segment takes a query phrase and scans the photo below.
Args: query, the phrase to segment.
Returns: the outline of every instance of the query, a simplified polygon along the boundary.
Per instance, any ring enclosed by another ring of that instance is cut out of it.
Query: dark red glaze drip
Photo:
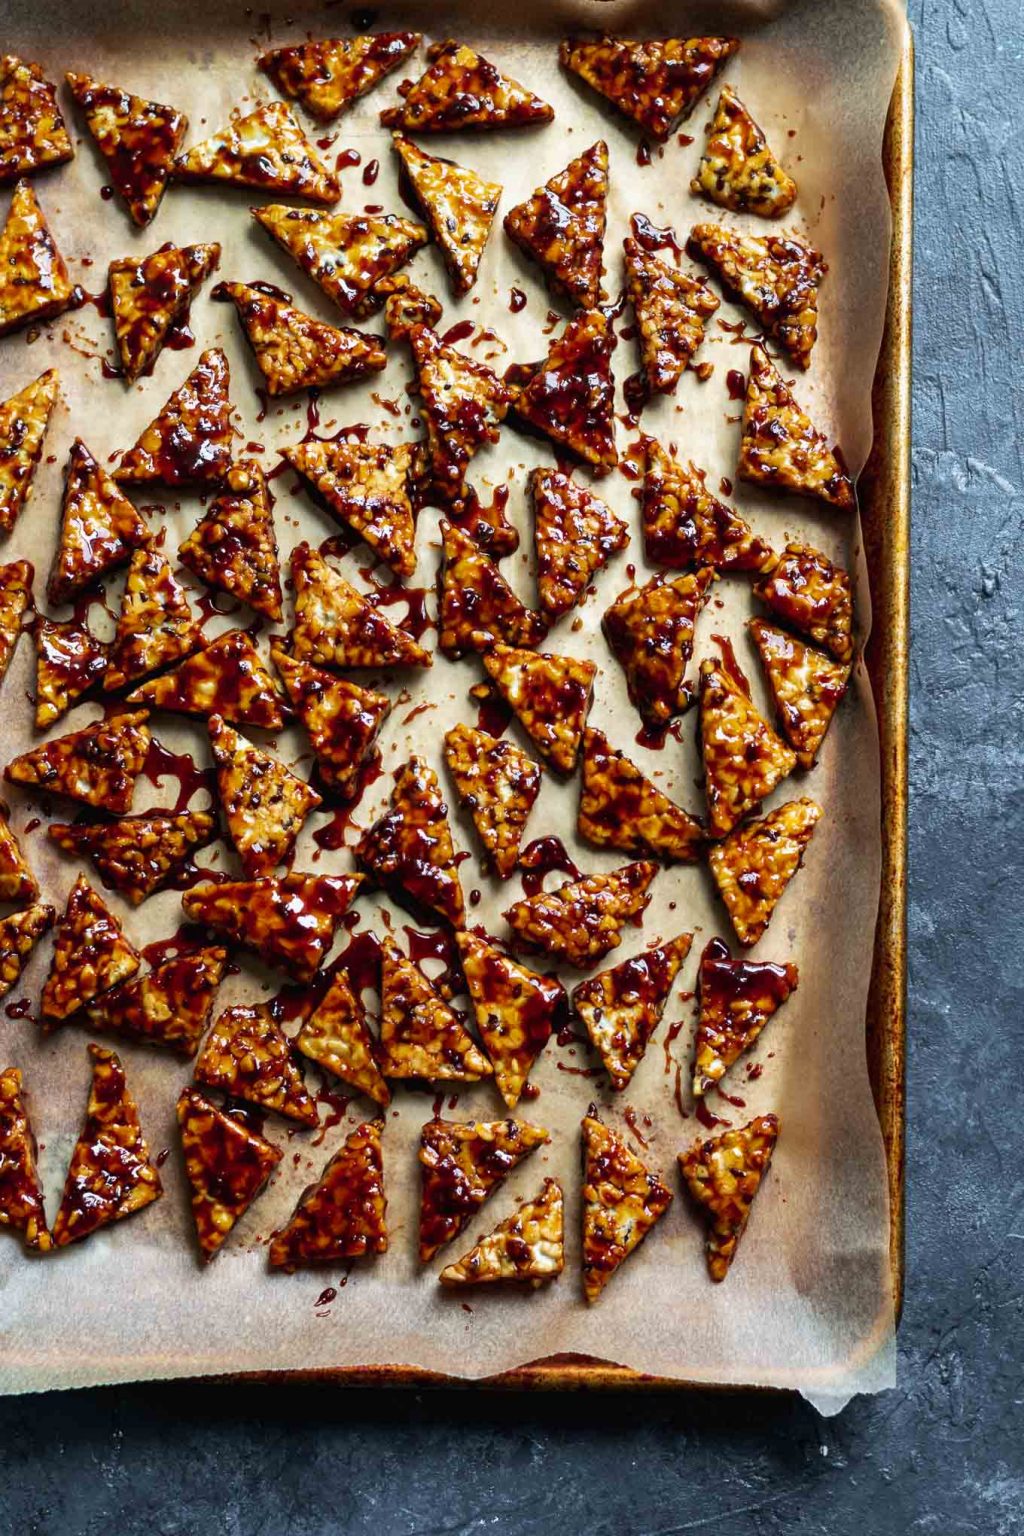
[[[449,327],[441,337],[442,343],[447,345],[468,339],[474,333],[475,323],[470,320],[462,320]]]
[[[631,221],[631,229],[634,240],[647,252],[652,253],[667,249],[671,251],[677,267],[682,259],[684,249],[672,226],[657,227],[644,214],[633,214]]]
[[[388,583],[379,582],[369,569],[364,569],[359,572],[372,588],[367,596],[369,603],[376,608],[387,608],[398,605],[404,605],[408,611],[397,622],[398,626],[418,643],[425,634],[435,626],[427,610],[428,589],[403,587],[396,579]]]
[[[365,167],[362,173],[362,181],[365,186],[371,186],[376,182],[379,174],[379,161],[373,158]]]
[[[513,711],[498,694],[490,693],[478,703],[477,728],[497,738],[503,735],[512,718]]]
[[[211,807],[215,802],[216,774],[212,767],[200,769],[189,753],[172,753],[154,735],[150,740],[142,773],[157,788],[161,788],[164,777],[172,777],[178,780],[179,788],[177,798],[170,811],[176,815],[186,809],[197,792],[204,791],[208,797]]]
[[[362,159],[360,152],[352,148],[348,148],[339,152],[335,159],[335,168],[340,171],[358,166]]]
[[[645,139],[638,145],[635,158],[637,165],[644,168],[650,166],[652,160],[651,147]]]
[[[557,836],[551,835],[532,841],[522,852],[520,858],[522,888],[528,896],[536,895],[543,889],[546,876],[556,872],[564,873],[574,880],[582,878],[580,871]]]
[[[720,494],[727,497],[731,496],[734,488],[732,480],[728,477],[724,476],[720,480]]]
[[[448,999],[465,990],[463,983],[458,951],[451,933],[448,929],[420,930],[404,924],[403,929],[407,939],[409,956],[419,966],[425,961],[437,961],[443,969],[436,973],[433,967],[426,973],[431,983],[442,996]]]
[[[744,374],[736,369],[729,369],[726,375],[726,381],[729,398],[734,401],[740,401],[744,399],[746,394],[746,380]]]
[[[331,807],[331,820],[313,832],[313,840],[319,849],[326,851],[336,851],[345,845],[345,832],[351,824],[351,818],[366,790],[382,776],[383,770],[379,753],[374,753],[364,761],[359,772],[354,793],[348,801]],[[328,799],[330,792],[318,777],[317,782],[318,789]]]
[[[695,1112],[699,1123],[706,1129],[713,1129],[717,1126],[728,1126],[730,1122],[714,1114],[707,1103],[705,1097],[701,1096],[696,1101]]]
[[[727,636],[712,632],[711,638],[719,650],[721,657],[721,664],[724,671],[746,697],[751,698],[751,690],[749,681],[738,661],[731,639]]]
[[[328,1132],[343,1121],[352,1097],[342,1094],[327,1086],[321,1086],[315,1097],[315,1101],[318,1106],[322,1104],[326,1106],[328,1111],[320,1123],[319,1130],[311,1142],[311,1146],[321,1146]]]
[[[321,1292],[314,1303],[314,1308],[317,1309],[329,1306],[337,1297],[338,1292],[336,1288],[332,1286],[327,1286]]]
[[[6,1005],[4,1011],[7,1017],[13,1020],[23,1020],[31,1017],[31,1000],[27,998],[21,998]]]
[[[115,194],[115,188],[108,184],[101,187],[100,192],[101,199],[105,201],[111,201]]]
[[[513,286],[510,290],[509,297],[509,309],[511,313],[516,314],[521,313],[526,306],[527,302],[527,296],[525,292],[517,287]]]

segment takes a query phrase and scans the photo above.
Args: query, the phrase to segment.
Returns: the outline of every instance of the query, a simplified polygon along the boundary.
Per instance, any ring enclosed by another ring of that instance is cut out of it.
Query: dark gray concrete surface
[[[319,1536],[323,1533],[579,1533],[660,1536],[707,1529],[748,1536],[772,1534],[1014,1536],[1024,1531],[1024,1470],[1021,1447],[1024,1180],[1019,1159],[1024,951],[1020,939],[1024,810],[1024,578],[1019,543],[1024,512],[1020,370],[1022,334],[1022,26],[1019,0],[913,0],[919,60],[915,438],[909,1202],[908,1292],[900,1338],[900,1387],[825,1424],[802,1402],[741,1396],[514,1398],[167,1386],[101,1391],[0,1402],[0,1533],[93,1536],[109,1533]]]

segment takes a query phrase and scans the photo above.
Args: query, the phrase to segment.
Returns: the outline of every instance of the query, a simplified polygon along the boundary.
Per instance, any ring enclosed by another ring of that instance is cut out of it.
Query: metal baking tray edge
[[[914,45],[908,25],[883,139],[883,161],[892,210],[890,273],[885,322],[873,387],[873,444],[857,486],[872,599],[872,629],[864,657],[877,709],[881,759],[882,855],[881,890],[866,1020],[866,1046],[870,1079],[884,1141],[890,1202],[889,1266],[895,1317],[899,1322],[904,1288],[904,1230],[907,749],[909,621]],[[239,1373],[217,1379],[236,1382],[315,1383],[342,1386],[576,1391],[594,1389],[674,1390],[708,1388],[710,1383],[645,1374],[614,1363],[572,1353],[539,1359],[491,1377],[473,1381],[403,1364]]]

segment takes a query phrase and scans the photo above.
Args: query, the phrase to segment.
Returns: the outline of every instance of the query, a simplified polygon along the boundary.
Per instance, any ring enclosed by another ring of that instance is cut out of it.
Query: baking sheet
[[[0,1385],[10,1391],[160,1376],[398,1363],[477,1378],[556,1352],[576,1351],[670,1378],[797,1387],[824,1409],[892,1383],[894,1366],[884,1163],[864,1058],[863,1025],[879,879],[877,741],[869,691],[861,675],[839,715],[817,768],[781,787],[769,805],[809,792],[826,808],[803,869],[754,956],[798,961],[802,984],[752,1054],[763,1075],[730,1074],[742,1108],[712,1097],[715,1111],[734,1124],[771,1109],[783,1116],[783,1135],[736,1265],[723,1287],[706,1281],[699,1228],[682,1197],[592,1310],[578,1297],[578,1122],[591,1100],[629,1138],[626,1108],[646,1143],[641,1154],[677,1188],[674,1158],[699,1132],[685,1085],[693,1038],[692,988],[702,944],[728,929],[704,869],[665,870],[658,878],[642,932],[630,928],[608,964],[684,929],[697,936],[663,1023],[626,1095],[610,1096],[585,1045],[551,1043],[533,1074],[541,1096],[519,1112],[552,1131],[552,1147],[521,1166],[464,1236],[487,1230],[552,1173],[563,1179],[568,1199],[567,1274],[542,1294],[450,1297],[416,1261],[417,1139],[433,1095],[400,1088],[384,1135],[391,1251],[345,1274],[267,1275],[261,1244],[367,1107],[357,1100],[317,1144],[268,1118],[268,1132],[288,1153],[273,1183],[210,1270],[197,1269],[172,1109],[189,1067],[127,1043],[120,1049],[153,1151],[166,1149],[165,1199],[134,1220],[38,1266],[7,1241],[0,1248]],[[871,444],[870,385],[883,318],[889,223],[879,149],[904,24],[896,4],[673,7],[672,30],[733,29],[745,45],[726,71],[801,184],[792,227],[805,229],[831,262],[814,362],[796,390],[858,468]],[[708,114],[703,105],[650,166],[637,164],[636,138],[558,70],[557,36],[589,23],[594,4],[521,5],[514,39],[491,11],[409,5],[377,12],[372,23],[467,37],[556,106],[555,125],[527,135],[453,136],[430,145],[505,183],[502,213],[603,133],[612,157],[606,286],[618,291],[620,240],[636,210],[684,235],[696,219],[719,216],[687,194]],[[188,110],[193,143],[250,100],[274,95],[252,64],[258,46],[346,29],[347,11],[296,13],[288,27],[221,5],[189,17],[144,18],[129,7],[84,8],[42,37],[28,6],[15,5],[9,37],[53,72],[80,68]],[[54,422],[32,504],[6,549],[35,559],[40,593],[57,533],[61,467],[76,432],[102,457],[131,443],[198,355],[167,353],[134,391],[99,377],[109,324],[88,307],[27,342],[15,335],[0,350],[4,396],[53,362],[61,368],[66,407]],[[249,193],[172,188],[151,232],[133,232],[117,205],[99,200],[105,170],[86,139],[73,166],[36,184],[57,239],[82,285],[97,292],[109,260],[165,241],[221,240],[223,278],[280,282],[309,311],[332,320],[332,310],[248,219]],[[602,610],[628,583],[626,567],[647,579],[631,482],[616,473],[599,490],[631,522],[633,544],[598,580],[598,597],[551,633],[549,648],[595,657],[603,669],[591,719],[686,806],[699,806],[693,715],[659,753],[635,745],[638,723],[598,626]],[[30,1020],[0,1013],[0,1058],[22,1067],[33,1097],[51,1214],[79,1125],[88,1081],[85,1036],[72,1028],[43,1043]],[[473,295],[453,303],[435,250],[424,251],[409,270],[445,302],[444,327],[468,318],[502,338],[497,364],[540,356],[550,302],[537,278],[495,230]],[[712,323],[704,354],[715,374],[647,407],[642,427],[708,468],[710,485],[733,475],[739,428],[724,385],[727,369],[746,370],[746,349]],[[432,672],[388,685],[402,700],[385,731],[385,767],[422,750],[445,780],[439,747],[444,728],[476,714],[467,694],[480,665],[439,659]],[[266,462],[308,428],[304,400],[260,410],[257,374],[229,307],[210,304],[208,287],[192,310],[199,345],[223,344],[230,355],[241,445],[263,442]],[[401,210],[391,153],[375,114],[394,94],[387,82],[333,128],[329,156],[355,147],[362,163],[343,172],[344,207]],[[869,619],[857,530],[827,513],[737,487],[736,504],[774,544],[802,537],[858,568],[861,634]],[[525,537],[503,569],[528,602],[534,594],[523,481],[545,450],[506,427],[498,446],[478,456],[471,477],[481,489],[510,479],[509,512]],[[394,440],[410,436],[410,417],[392,418],[370,395],[406,403],[407,359],[395,347],[385,376],[322,396],[320,432],[369,421]],[[763,704],[765,695],[741,623],[752,608],[746,583],[721,581],[700,625],[696,657],[715,653],[714,633],[730,636]],[[570,834],[578,789],[547,777],[526,837],[558,832],[582,869],[610,869],[621,860],[578,845]],[[501,936],[501,913],[521,891],[481,875],[470,825],[453,811],[465,888],[482,893],[471,918]],[[274,481],[282,556],[302,537],[320,543],[335,531],[287,477]],[[166,892],[132,912],[110,897],[137,944],[171,935],[181,919],[177,895]],[[36,832],[27,842],[47,896],[61,906],[77,869]],[[663,6],[603,4],[601,23],[642,34],[667,30]],[[273,995],[280,983],[246,960],[221,991],[217,1006]],[[206,762],[203,727],[157,716],[159,739]],[[436,513],[420,520],[416,585],[431,586],[437,561]],[[348,855],[316,850],[317,814],[300,842],[295,868],[347,868]],[[460,1091],[452,1115],[495,1118],[502,1112],[492,1087]],[[169,549],[195,524],[200,500],[165,501]],[[401,943],[409,918],[370,895],[359,902],[363,928],[390,921]],[[50,952],[45,943],[6,1004],[37,1000]],[[32,645],[23,641],[5,685],[10,700],[33,688]],[[4,722],[4,758],[34,743],[29,707]],[[357,808],[351,837],[380,810],[390,785],[381,778]],[[15,825],[62,810],[11,790]],[[178,784],[140,785],[135,810],[174,801]],[[614,364],[618,383],[636,368],[634,342],[621,340]],[[309,767],[298,733],[281,733],[280,755]],[[83,723],[97,711],[84,705],[51,734]],[[512,284],[529,295],[522,313],[508,310]],[[356,572],[371,562],[359,547],[343,563]],[[676,1063],[683,1064],[682,1111],[675,1100]],[[212,618],[208,634],[249,618]],[[380,177],[364,186],[363,169],[377,158]],[[718,317],[735,324],[744,315],[725,303]],[[620,429],[620,453],[639,434]]]

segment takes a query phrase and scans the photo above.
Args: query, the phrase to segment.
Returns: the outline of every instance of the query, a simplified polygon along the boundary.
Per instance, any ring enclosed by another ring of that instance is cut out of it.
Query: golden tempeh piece
[[[464,924],[464,902],[448,817],[448,807],[433,769],[419,755],[414,755],[396,771],[389,809],[365,832],[354,852],[359,865],[400,902],[436,914],[458,928]]]
[[[331,122],[372,89],[414,51],[422,40],[419,33],[408,31],[392,31],[346,38],[331,38],[268,50],[259,56],[257,63],[283,94],[298,100],[308,113],[321,122]]]
[[[237,1222],[264,1189],[283,1152],[245,1124],[223,1112],[191,1085],[183,1090],[177,1102],[177,1116],[197,1238],[203,1260],[212,1260]]]
[[[464,977],[474,1010],[477,1027],[492,1062],[496,1085],[510,1110],[518,1103],[532,1067],[566,1012],[566,999],[563,985],[554,977],[537,974],[508,957],[504,952],[475,933],[463,930],[456,935]]]
[[[626,523],[596,496],[560,471],[538,468],[531,471],[528,484],[534,515],[538,589],[541,606],[553,621],[581,602],[594,575],[630,542]]]
[[[259,288],[238,282],[219,283],[212,296],[232,300],[271,398],[276,398],[305,389],[320,388],[353,382],[385,368],[386,354],[378,339],[353,329],[336,327],[314,318],[286,300]]]
[[[700,1012],[695,1040],[693,1094],[697,1098],[721,1080],[729,1069],[756,1041],[769,1021],[796,988],[799,980],[798,968],[792,963],[733,960],[723,939],[712,938],[701,956],[698,986]]]
[[[725,667],[707,658],[701,665],[700,733],[708,813],[709,835],[717,839],[726,835],[767,796],[797,766],[796,754],[780,739]]]
[[[615,339],[609,321],[600,308],[584,311],[568,322],[563,333],[552,341],[547,357],[514,392],[512,421],[539,433],[601,473],[609,472],[619,462],[615,443],[614,384],[610,361]]]
[[[189,182],[213,182],[302,198],[315,203],[331,205],[338,201],[342,193],[338,179],[322,161],[285,103],[276,102],[261,105],[244,116],[236,116],[223,129],[176,157],[172,170],[176,179]]]
[[[509,585],[494,562],[466,532],[442,518],[440,525],[443,555],[439,577],[438,646],[444,655],[455,660],[471,651],[486,652],[499,641],[509,646],[531,646],[542,639],[547,629],[546,620],[539,614],[527,608]]]
[[[581,792],[576,827],[580,837],[594,846],[611,848],[634,855],[688,863],[698,860],[706,832],[700,822],[668,798],[626,755],[611,748],[603,732],[588,727],[584,735]]]
[[[214,946],[182,952],[154,967],[148,973],[123,983],[105,993],[85,1011],[84,1019],[87,1029],[101,1033],[111,1033],[154,1046],[168,1048],[184,1058],[194,1057],[205,1032],[216,991],[225,975],[227,950]]]
[[[390,1092],[378,1065],[376,1047],[368,1029],[363,1008],[349,981],[342,958],[328,989],[309,1017],[303,1023],[294,1041],[295,1047],[307,1058],[383,1106],[390,1102]]]
[[[716,574],[711,567],[702,567],[690,574],[671,580],[657,575],[639,589],[628,589],[606,610],[601,624],[609,644],[625,672],[629,697],[647,726],[661,730],[692,701],[692,689],[685,674],[692,654],[696,622],[706,602]]]
[[[417,82],[403,82],[399,87],[401,105],[384,109],[379,116],[383,125],[412,132],[445,132],[468,129],[520,128],[553,120],[553,109],[514,79],[501,73],[489,60],[465,44],[447,40],[434,43],[428,50],[429,68]]]
[[[820,251],[794,235],[771,234],[764,236],[738,234],[715,224],[699,224],[693,227],[687,242],[687,252],[712,270],[729,296],[744,305],[768,334],[777,340],[797,367],[807,369],[817,335],[818,291],[828,268]]]
[[[291,1272],[298,1268],[328,1263],[337,1265],[347,1259],[386,1252],[388,1244],[380,1126],[379,1121],[358,1126],[326,1165],[319,1180],[304,1191],[288,1224],[272,1236],[268,1258],[271,1267]]]
[[[37,1168],[37,1146],[30,1119],[21,1071],[9,1068],[0,1072],[0,1227],[6,1227],[19,1235],[27,1249],[47,1253],[52,1245],[46,1221],[42,1187]]]
[[[278,877],[264,877],[254,881],[214,882],[197,886],[183,895],[182,906],[189,920],[207,925],[224,937],[255,952],[269,964],[284,970],[298,983],[310,983],[328,953],[338,925],[363,883],[361,875],[315,876],[292,872]]]
[[[596,1302],[612,1276],[654,1227],[672,1202],[672,1194],[623,1141],[593,1114],[583,1119],[584,1163],[582,1248],[582,1281],[587,1302]]]
[[[639,41],[606,35],[592,41],[571,37],[561,43],[559,54],[561,65],[581,78],[641,130],[661,143],[667,140],[677,121],[691,112],[720,69],[739,47],[739,41],[725,37],[668,38]]]
[[[767,570],[776,559],[769,545],[755,534],[739,513],[707,491],[705,471],[670,456],[654,438],[645,438],[646,464],[641,506],[645,552],[652,563],[678,569],[708,566],[720,571],[757,572]]]
[[[51,823],[47,830],[53,841],[68,852],[90,857],[105,884],[136,906],[167,884],[180,872],[194,851],[212,841],[217,835],[216,819],[209,813],[186,811],[182,813],[143,815],[117,820],[92,823]]]
[[[0,532],[9,534],[30,497],[35,475],[42,456],[42,449],[51,417],[59,395],[59,376],[56,369],[49,369],[0,404]]]
[[[841,663],[850,663],[853,655],[853,611],[851,578],[845,570],[834,565],[824,554],[808,545],[789,544],[782,555],[755,585],[754,593],[782,623],[796,630],[827,650]]]
[[[282,456],[306,481],[314,494],[343,526],[352,529],[401,578],[411,577],[416,567],[414,489],[419,463],[418,444],[370,444],[342,439],[324,442],[315,439],[282,448]]]
[[[318,552],[303,543],[292,550],[291,573],[295,591],[295,622],[290,637],[291,650],[296,660],[340,668],[366,669],[432,665],[431,655],[401,628],[391,624],[371,601],[342,578]]]
[[[131,558],[133,550],[144,546],[151,537],[146,523],[79,437],[73,443],[66,466],[60,535],[47,585],[47,599],[54,605],[66,603],[88,585]]]
[[[802,767],[812,767],[836,711],[845,694],[850,676],[850,666],[839,663],[762,619],[752,617],[746,625],[757,648],[783,733],[795,752]]]
[[[502,191],[501,184],[488,181],[469,168],[425,152],[400,133],[394,133],[393,142],[416,202],[421,210],[443,257],[455,295],[462,296],[474,286]]]
[[[741,1129],[729,1130],[715,1138],[695,1144],[688,1153],[679,1155],[681,1172],[693,1200],[704,1209],[708,1221],[707,1261],[710,1278],[718,1283],[726,1277],[747,1224],[752,1203],[769,1168],[780,1129],[780,1122],[774,1114],[757,1117]]]
[[[0,185],[71,160],[74,151],[57,98],[56,88],[44,75],[40,65],[7,53],[0,60]]]
[[[197,1082],[306,1125],[317,1125],[317,1106],[308,1091],[293,1054],[292,1045],[266,1005],[230,1007],[220,1015],[206,1039],[195,1064],[194,1075]]]
[[[150,373],[165,344],[187,324],[193,298],[220,262],[221,247],[217,242],[180,247],[168,244],[142,260],[131,257],[111,262],[108,271],[109,294],[116,341],[124,375],[129,384]]]
[[[168,673],[144,682],[129,695],[129,703],[144,703],[168,712],[207,717],[217,714],[234,724],[276,730],[282,727],[284,719],[281,701],[272,679],[248,633],[244,629],[228,630]]]
[[[505,216],[504,229],[509,238],[540,267],[552,289],[585,309],[595,309],[602,297],[601,281],[607,212],[608,176],[608,146],[600,139]]]
[[[768,145],[764,132],[729,85],[722,88],[714,117],[707,131],[707,140],[696,177],[691,183],[691,191],[733,211],[752,213],[769,218],[779,217],[791,208],[797,196],[797,185],[786,172]]]
[[[77,291],[71,281],[64,259],[57,247],[41,207],[29,182],[21,179],[14,187],[5,223],[0,231],[0,338],[27,324],[44,322],[62,313],[76,301]]]
[[[805,798],[787,803],[760,820],[742,825],[721,841],[710,846],[708,854],[709,866],[731,918],[738,939],[745,947],[755,944],[766,930],[777,904],[800,865],[816,824],[822,813],[817,803]]]
[[[146,710],[131,714],[115,715],[33,749],[7,764],[4,774],[8,781],[58,793],[118,816],[126,814],[131,808],[136,780],[144,765],[150,741]]]
[[[161,484],[173,489],[189,485],[205,485],[222,480],[230,465],[233,439],[228,393],[230,380],[228,360],[220,347],[205,350],[183,384],[170,396],[158,414],[141,433],[135,445],[123,453],[113,476],[116,481],[135,484]]]
[[[216,772],[218,794],[228,834],[248,879],[270,874],[277,866],[288,861],[308,815],[322,803],[320,796],[278,759],[248,743],[218,715],[213,715],[207,723]]]
[[[106,162],[112,184],[122,198],[134,224],[143,227],[149,224],[157,212],[188,125],[187,116],[175,109],[100,82],[87,75],[68,72],[65,77],[74,100],[83,111],[88,129]]]
[[[118,920],[81,874],[69,894],[65,911],[56,928],[51,966],[40,999],[40,1014],[46,1031],[66,1020],[118,984],[135,975],[141,965],[141,957],[126,937]]]
[[[163,1192],[159,1174],[151,1159],[141,1130],[137,1108],[127,1086],[123,1066],[115,1053],[90,1043],[88,1049],[92,1064],[92,1083],[82,1133],[73,1152],[58,1213],[53,1226],[53,1242],[58,1248],[85,1238],[97,1230],[132,1215],[160,1197]]]
[[[547,1178],[538,1196],[523,1205],[461,1259],[443,1269],[438,1279],[445,1286],[504,1282],[525,1282],[535,1287],[558,1277],[564,1268],[564,1203],[561,1185],[555,1180]]]
[[[571,774],[577,761],[597,670],[596,664],[586,660],[550,653],[536,653],[498,643],[481,658],[493,686],[513,711],[524,729],[554,769],[564,775]]]
[[[546,1130],[510,1118],[502,1121],[460,1123],[436,1118],[422,1126],[419,1159],[423,1171],[419,1229],[419,1256],[422,1263],[430,1262],[442,1247],[453,1240],[466,1226],[505,1179],[532,1151],[551,1140]]]
[[[607,1072],[614,1092],[626,1089],[659,1023],[677,974],[691,947],[693,933],[685,933],[664,944],[641,953],[580,983],[572,992],[572,1009],[583,1022]]]
[[[826,439],[800,408],[763,347],[754,346],[752,352],[744,409],[741,446],[737,467],[740,477],[753,483],[817,499],[842,511],[852,511],[856,505],[852,482],[839,448],[830,449]]]
[[[459,1015],[444,1001],[417,966],[399,951],[390,939],[384,940],[381,950],[381,985],[380,1068],[385,1077],[433,1082],[475,1082],[493,1073],[491,1064],[467,1031]]]
[[[445,756],[460,802],[471,814],[477,833],[495,872],[503,880],[516,868],[523,831],[540,789],[541,771],[528,756],[508,740],[496,738],[481,730],[459,723],[447,732],[445,738]]]
[[[704,340],[706,322],[720,307],[719,301],[702,279],[673,269],[649,252],[634,238],[625,238],[624,243],[627,293],[635,314],[644,384],[649,394],[672,393]]]
[[[394,290],[394,275],[430,238],[425,227],[408,219],[389,215],[332,213],[273,204],[251,210],[254,218],[333,302],[347,314],[362,317],[374,313]]]
[[[641,916],[649,901],[648,889],[659,867],[650,862],[636,862],[604,875],[584,876],[550,892],[541,892],[518,902],[504,914],[514,934],[516,947],[545,953],[579,968],[587,967],[618,946],[625,921]]]
[[[52,926],[56,916],[54,908],[50,904],[39,902],[0,920],[0,997],[6,996],[18,980],[35,944]]]
[[[380,730],[392,707],[392,702],[386,695],[353,683],[290,657],[280,642],[271,641],[271,654],[294,710],[307,733],[316,759],[320,779],[338,796],[351,799],[357,791],[364,764],[371,760]]]
[[[104,690],[108,692],[122,689],[148,674],[180,660],[201,644],[201,624],[193,615],[186,592],[172,574],[170,564],[154,544],[137,548],[131,558],[115,635],[103,675]]]

